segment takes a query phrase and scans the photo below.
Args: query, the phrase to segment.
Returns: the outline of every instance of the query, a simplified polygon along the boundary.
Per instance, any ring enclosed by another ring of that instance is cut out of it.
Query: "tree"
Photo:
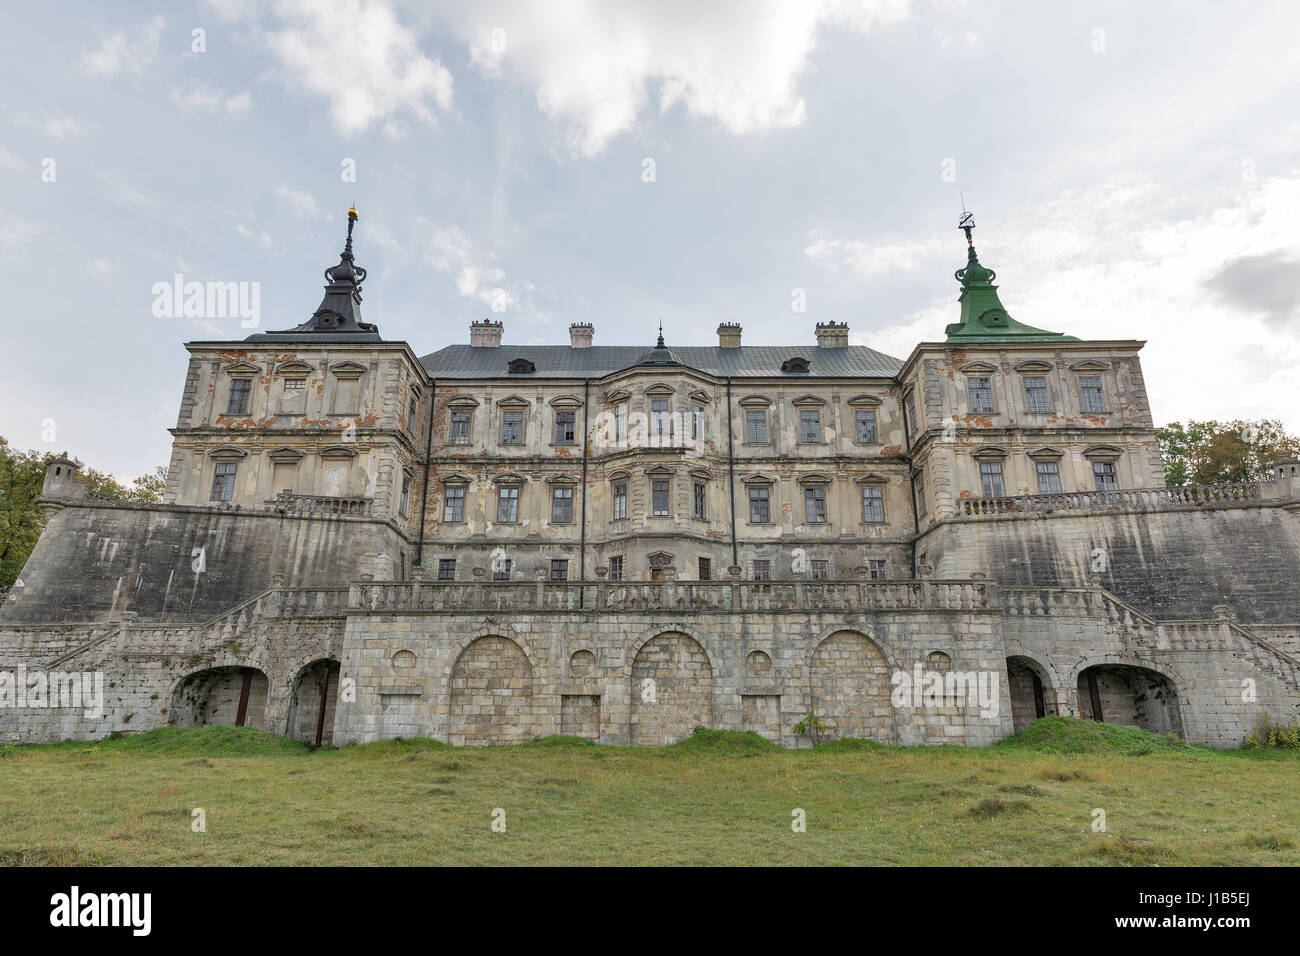
[[[35,501],[41,495],[47,463],[55,454],[16,450],[0,435],[0,588],[8,588],[17,579],[45,525],[45,515]],[[93,469],[82,469],[77,478],[105,497],[127,501],[152,502],[161,501],[166,472],[163,466],[127,485]]]
[[[1170,486],[1193,484],[1240,483],[1264,480],[1269,477],[1268,465],[1281,458],[1300,456],[1300,438],[1288,434],[1279,421],[1272,420],[1217,422],[1219,421],[1188,421],[1186,425],[1175,421],[1157,430],[1156,435],[1163,460],[1166,484]]]

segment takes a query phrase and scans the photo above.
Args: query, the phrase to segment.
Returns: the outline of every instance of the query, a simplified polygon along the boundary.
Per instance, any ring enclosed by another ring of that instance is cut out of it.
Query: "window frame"
[[[1039,495],[1062,494],[1064,490],[1060,470],[1060,464],[1058,460],[1040,460],[1034,462],[1038,491]],[[1045,490],[1043,486],[1045,475],[1050,475],[1055,482],[1055,490]],[[1050,468],[1050,471],[1044,471],[1044,468]]]
[[[455,581],[456,558],[440,558],[439,560],[436,579],[440,581]]]
[[[231,461],[218,461],[214,463],[213,476],[213,481],[211,485],[209,501],[226,502],[233,500],[238,472],[239,462]],[[218,494],[218,483],[219,481],[223,493]]]
[[[766,445],[771,444],[769,414],[769,409],[748,407],[744,409],[745,415],[745,439],[744,444],[757,445]],[[761,422],[762,438],[751,438],[752,426],[756,421]]]
[[[855,412],[855,439],[857,444],[866,445],[879,444],[879,421],[876,409],[867,409],[857,408]],[[870,440],[863,438],[863,427],[864,421],[870,421]]]
[[[1006,497],[1005,471],[1001,460],[985,460],[977,462],[980,479],[981,498],[997,498]],[[997,493],[990,493],[990,487],[996,486]]]
[[[1046,374],[1023,374],[1022,379],[1022,385],[1025,395],[1026,413],[1033,414],[1050,414],[1052,410],[1050,391]],[[1034,395],[1035,391],[1041,391],[1041,401],[1042,407],[1035,407]],[[1041,389],[1037,385],[1031,390],[1030,381],[1036,381],[1041,383]]]
[[[1101,373],[1079,373],[1078,378],[1080,394],[1081,412],[1085,414],[1106,414],[1107,412],[1103,378]],[[1089,396],[1094,390],[1093,386],[1084,385],[1087,380],[1095,380],[1096,407],[1090,407]]]
[[[765,483],[756,483],[747,486],[747,498],[749,505],[749,524],[765,525],[773,523],[771,515],[772,495],[772,485]],[[762,504],[763,517],[759,519],[755,518],[755,504]]]
[[[512,484],[498,486],[496,518],[496,524],[519,524],[519,509],[521,497],[521,486]],[[502,518],[502,504],[508,504],[508,511],[512,516],[508,518]]]
[[[465,507],[467,496],[467,488],[466,484],[444,484],[443,504],[444,504],[442,522],[447,523],[460,523],[464,521]],[[448,512],[454,501],[459,506],[454,510],[459,513],[459,517],[448,517]]]
[[[499,444],[503,445],[520,446],[525,443],[525,428],[526,418],[525,411],[520,408],[502,408],[500,414]],[[517,436],[514,440],[510,440],[508,425],[512,416],[518,416],[518,427]]]
[[[574,512],[574,488],[570,485],[553,485],[551,495],[551,524],[572,524]],[[561,513],[567,512],[567,517],[557,517],[557,506],[561,506],[561,502],[568,502],[565,506],[559,508]]]
[[[651,517],[672,517],[672,483],[670,478],[651,478]],[[663,506],[660,510],[660,497],[661,493]]]
[[[863,524],[886,524],[884,494],[884,486],[877,484],[863,484],[860,489],[861,519]],[[879,519],[869,516],[876,513],[878,507]],[[869,499],[872,503],[872,508],[868,508]]]
[[[472,408],[453,407],[450,412],[449,422],[448,443],[455,445],[470,445],[473,419],[473,412]],[[457,434],[460,430],[459,426],[463,424],[463,434]]]
[[[625,479],[614,483],[612,493],[612,520],[617,521],[626,520],[628,516],[628,483]]]
[[[828,516],[826,496],[826,485],[809,485],[804,487],[803,492],[805,511],[804,524],[823,524],[828,523]],[[810,518],[810,504],[813,515]]]
[[[696,480],[693,484],[693,514],[696,519],[707,520],[707,483]]]
[[[568,446],[576,444],[576,410],[562,409],[557,409],[554,414],[554,421],[553,444],[559,446]],[[561,428],[567,424],[568,428]]]
[[[799,442],[805,444],[821,444],[823,440],[823,427],[821,411],[821,407],[805,407],[797,409],[799,418]],[[809,437],[809,427],[810,423],[813,437]]]
[[[968,409],[970,414],[991,415],[995,414],[995,407],[993,397],[992,374],[975,374],[967,376],[967,391]],[[977,402],[977,395],[986,401]],[[981,381],[984,386],[977,386]]]
[[[251,375],[237,375],[230,378],[230,386],[228,391],[225,417],[251,417],[251,400],[253,379]],[[242,400],[238,409],[234,408],[237,398]]]

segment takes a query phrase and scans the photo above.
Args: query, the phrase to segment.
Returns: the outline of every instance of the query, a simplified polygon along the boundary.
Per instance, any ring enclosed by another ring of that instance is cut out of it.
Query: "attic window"
[[[528,374],[536,371],[535,365],[532,361],[522,358],[517,358],[510,361],[508,368],[510,374]]]
[[[809,373],[809,363],[807,359],[800,357],[793,357],[783,362],[781,368],[781,372],[792,373]]]

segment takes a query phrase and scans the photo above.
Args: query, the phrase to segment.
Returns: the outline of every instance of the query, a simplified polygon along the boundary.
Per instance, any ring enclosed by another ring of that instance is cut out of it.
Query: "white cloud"
[[[17,170],[21,170],[26,168],[26,163],[16,155],[1,147],[0,148],[0,169]]]
[[[124,71],[137,74],[142,73],[157,55],[160,37],[165,23],[164,18],[157,16],[134,31],[135,40],[128,39],[127,32],[121,29],[105,39],[98,50],[83,55],[81,59],[82,68],[93,75],[110,78]]]
[[[198,84],[185,89],[174,87],[170,91],[169,100],[185,112],[212,111],[222,110],[233,116],[242,116],[248,113],[252,105],[251,94],[247,91],[229,96],[223,89]]]
[[[911,0],[719,0],[706,4],[687,2],[625,2],[606,4],[591,0],[543,4],[488,0],[479,3],[446,5],[443,12],[454,30],[468,43],[472,61],[486,76],[505,75],[536,89],[538,106],[549,116],[567,125],[568,145],[575,154],[593,158],[616,136],[630,129],[654,97],[660,113],[681,104],[690,114],[714,121],[735,134],[800,126],[807,110],[796,83],[807,67],[820,27],[831,25],[862,32],[906,18]]]
[[[377,124],[390,139],[401,139],[405,133],[404,118],[412,118],[434,126],[437,112],[449,112],[453,105],[453,77],[448,70],[421,50],[414,33],[399,22],[388,0],[278,0],[266,25],[257,20],[261,11],[254,5],[222,0],[208,0],[219,16],[247,23],[278,62],[282,76],[289,85],[328,99],[333,126],[346,137],[361,133]]]
[[[94,128],[92,124],[75,117],[57,114],[49,114],[42,117],[37,117],[26,111],[20,111],[12,115],[12,121],[18,128],[39,130],[43,134],[55,139],[66,140],[78,138],[89,134]]]
[[[329,218],[321,209],[316,199],[307,192],[293,189],[284,184],[276,188],[275,194],[279,200],[289,208],[296,218],[316,219]]]
[[[242,237],[254,241],[262,248],[267,250],[271,249],[273,243],[270,234],[266,231],[248,227],[243,222],[236,222],[233,227],[235,232]]]
[[[518,285],[505,283],[506,273],[491,261],[491,256],[483,256],[476,252],[470,239],[459,228],[453,227],[432,231],[425,258],[440,271],[455,272],[456,291],[462,296],[484,302],[498,312],[520,308]],[[430,225],[421,219],[420,226]]]
[[[845,268],[866,279],[920,269],[946,249],[951,250],[952,243],[945,244],[936,238],[927,242],[902,240],[890,243],[870,243],[856,239],[830,238],[821,230],[815,230],[810,239],[810,244],[805,250],[805,256],[835,273]]]

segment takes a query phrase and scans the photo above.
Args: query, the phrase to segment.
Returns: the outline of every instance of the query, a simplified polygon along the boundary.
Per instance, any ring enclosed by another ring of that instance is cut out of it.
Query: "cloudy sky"
[[[321,299],[321,270],[338,259],[350,203],[358,205],[357,261],[370,270],[362,313],[388,338],[408,340],[419,355],[466,338],[471,319],[502,318],[508,342],[563,343],[570,321],[594,322],[597,344],[651,343],[661,316],[670,344],[712,344],[719,321],[740,321],[748,344],[811,343],[817,320],[848,321],[854,340],[901,358],[955,320],[962,194],[977,220],[976,243],[1017,320],[1085,338],[1140,338],[1155,419],[1271,417],[1300,430],[1300,119],[1299,4],[958,2],[954,0],[663,0],[407,3],[400,0],[202,0],[196,3],[25,3],[8,11],[0,47],[0,235],[10,307],[0,323],[0,433],[18,447],[70,451],[99,469],[130,477],[165,463],[187,361],[183,341],[246,337],[245,318],[159,316],[154,284],[174,281],[257,283],[260,329],[284,329],[308,318]]]

